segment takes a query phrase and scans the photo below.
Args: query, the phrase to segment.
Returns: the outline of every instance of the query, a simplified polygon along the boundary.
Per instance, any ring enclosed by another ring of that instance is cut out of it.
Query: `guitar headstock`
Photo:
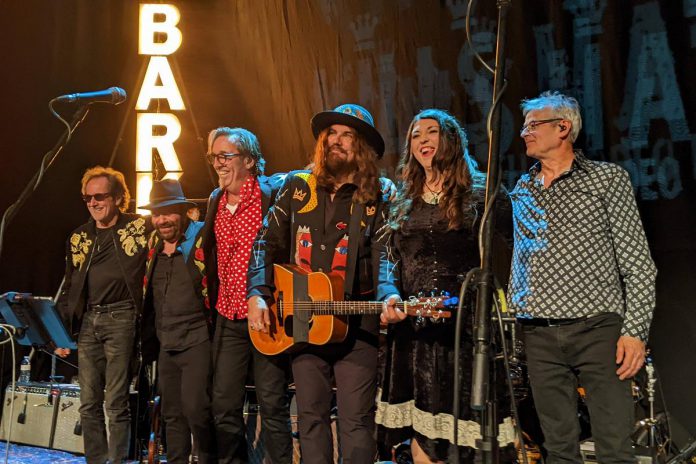
[[[407,300],[403,302],[403,312],[410,316],[422,318],[430,318],[434,320],[442,318],[450,318],[452,314],[449,309],[457,305],[459,298],[447,295],[442,295],[438,296],[412,296]]]

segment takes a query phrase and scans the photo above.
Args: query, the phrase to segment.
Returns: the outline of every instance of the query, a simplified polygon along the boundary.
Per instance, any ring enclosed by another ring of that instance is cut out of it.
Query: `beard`
[[[181,235],[181,223],[167,223],[160,225],[156,226],[157,233],[162,240],[170,242],[178,240]]]
[[[358,165],[355,159],[355,154],[351,159],[349,154],[338,146],[329,147],[325,155],[325,170],[331,175],[338,178],[350,175],[358,170]]]

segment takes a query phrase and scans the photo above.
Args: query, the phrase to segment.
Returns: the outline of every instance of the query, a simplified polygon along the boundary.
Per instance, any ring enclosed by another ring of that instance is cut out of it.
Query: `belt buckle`
[[[546,323],[548,327],[560,327],[566,324],[564,324],[558,321],[556,322],[552,322],[555,321],[551,318],[545,318]]]

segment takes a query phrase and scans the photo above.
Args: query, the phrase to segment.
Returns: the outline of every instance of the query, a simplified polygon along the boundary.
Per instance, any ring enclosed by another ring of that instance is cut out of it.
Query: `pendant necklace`
[[[440,197],[442,190],[436,191],[432,190],[428,185],[426,181],[424,184],[426,188],[429,192],[429,198],[426,198],[427,192],[423,195],[423,198],[426,203],[436,205],[439,203]]]

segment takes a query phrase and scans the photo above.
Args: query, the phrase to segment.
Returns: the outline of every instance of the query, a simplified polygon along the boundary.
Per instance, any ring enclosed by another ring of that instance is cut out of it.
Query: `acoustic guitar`
[[[260,331],[250,331],[251,341],[258,351],[267,355],[273,355],[295,350],[307,345],[322,345],[341,342],[346,338],[348,331],[348,315],[376,315],[382,313],[382,302],[370,301],[343,301],[344,289],[343,279],[338,275],[307,271],[296,265],[282,265],[274,264],[274,275],[276,288],[275,303],[269,309],[270,326],[267,333]],[[433,296],[429,297],[412,297],[405,301],[398,303],[397,307],[407,315],[416,317],[436,319],[451,317],[451,312],[446,309],[457,304],[458,299],[447,296]]]

